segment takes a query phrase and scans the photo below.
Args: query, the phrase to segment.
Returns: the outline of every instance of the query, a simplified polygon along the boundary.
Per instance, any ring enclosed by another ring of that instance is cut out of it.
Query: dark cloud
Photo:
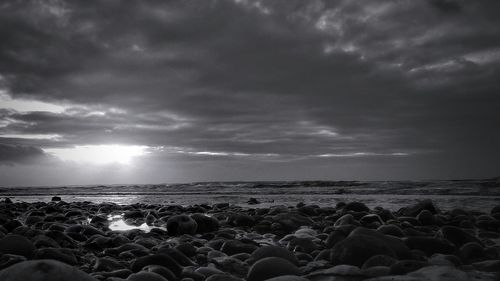
[[[32,99],[67,105],[66,112],[4,110],[0,111],[0,137],[3,143],[48,148],[71,147],[75,145],[118,143],[150,146],[155,149],[148,158],[158,169],[174,158],[179,167],[195,162],[220,167],[220,171],[196,172],[207,177],[218,177],[231,167],[223,163],[235,163],[242,171],[231,173],[249,179],[259,170],[244,168],[268,163],[277,174],[295,173],[306,166],[323,170],[303,177],[326,176],[328,166],[350,176],[368,178],[390,178],[394,169],[409,177],[440,176],[423,166],[441,167],[454,166],[442,172],[456,177],[488,175],[498,173],[499,112],[500,24],[496,11],[500,6],[496,0],[474,2],[443,0],[415,1],[276,1],[116,1],[6,1],[0,5],[0,87],[15,99]],[[483,172],[471,171],[469,161],[478,158]],[[22,134],[51,135],[56,137],[22,138]],[[362,176],[356,172],[356,166],[366,172]]]
[[[4,144],[0,143],[0,165],[27,164],[37,163],[41,161],[48,158],[48,157],[41,148],[30,146],[20,145]]]

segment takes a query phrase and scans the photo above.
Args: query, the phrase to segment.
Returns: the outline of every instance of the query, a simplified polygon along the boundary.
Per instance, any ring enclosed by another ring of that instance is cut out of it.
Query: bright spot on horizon
[[[121,164],[131,164],[133,158],[146,154],[147,146],[127,145],[85,145],[81,146],[77,146],[70,148],[57,148],[43,149],[48,153],[52,154],[57,157],[63,160],[68,161],[82,162],[94,164],[110,164],[114,163]]]

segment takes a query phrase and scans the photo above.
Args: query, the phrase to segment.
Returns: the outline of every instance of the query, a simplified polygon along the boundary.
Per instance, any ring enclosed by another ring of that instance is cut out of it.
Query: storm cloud
[[[16,175],[29,168],[34,178],[42,172],[34,172],[39,161],[13,161],[27,154],[49,155],[50,160],[42,173],[61,175],[60,169],[84,169],[55,159],[48,151],[78,146],[114,144],[145,146],[148,153],[136,161],[136,169],[128,172],[128,178],[94,178],[92,182],[126,181],[139,182],[160,182],[206,180],[351,179],[402,179],[487,177],[499,175],[500,111],[500,20],[496,13],[500,8],[498,1],[431,0],[427,1],[257,1],[248,0],[230,1],[3,1],[0,5],[0,118],[1,161],[18,164],[0,167],[5,184],[24,183]],[[70,178],[56,176],[46,184],[67,183]]]

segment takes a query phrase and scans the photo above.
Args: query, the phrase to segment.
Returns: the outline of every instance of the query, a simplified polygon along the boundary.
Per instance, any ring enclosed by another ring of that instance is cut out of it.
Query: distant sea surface
[[[60,196],[63,201],[72,202],[76,201],[105,202],[113,202],[119,204],[145,203],[187,205],[200,204],[229,203],[247,207],[249,198],[256,198],[261,203],[251,207],[266,207],[274,205],[295,205],[300,202],[322,206],[334,206],[339,202],[361,201],[372,208],[379,206],[395,210],[424,199],[432,199],[440,209],[449,210],[456,208],[489,212],[493,206],[500,205],[500,178],[479,180],[404,181],[318,181],[296,182],[215,182],[180,184],[117,185],[68,186],[46,187],[0,187],[0,198],[9,197],[15,202],[36,202],[40,201],[49,202],[54,195]]]

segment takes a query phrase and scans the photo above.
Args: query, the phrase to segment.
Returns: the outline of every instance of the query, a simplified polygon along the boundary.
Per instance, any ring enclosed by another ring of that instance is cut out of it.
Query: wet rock
[[[27,258],[31,258],[35,249],[34,245],[30,240],[23,236],[14,234],[10,234],[0,239],[0,253],[18,255],[23,256]]]
[[[364,212],[368,212],[370,211],[368,207],[363,203],[359,202],[349,202],[343,207],[344,211]]]
[[[127,280],[132,281],[169,281],[162,276],[156,273],[152,272],[141,271],[141,272],[130,274],[132,275],[128,276]]]
[[[353,225],[358,226],[359,224],[359,223],[354,217],[352,214],[346,214],[344,215],[338,219],[336,221],[334,225],[336,227],[346,225]]]
[[[436,214],[438,213],[438,209],[434,206],[433,202],[429,199],[425,199],[413,205],[400,209],[398,212],[401,216],[416,217],[421,211],[425,210],[429,211],[432,214]]]
[[[396,225],[390,224],[388,225],[383,225],[377,228],[377,231],[381,233],[386,235],[390,235],[398,237],[405,237],[405,235],[402,229]]]
[[[8,254],[0,254],[0,270],[1,270],[17,263],[21,262],[26,261],[26,257],[18,255]]]
[[[362,267],[363,269],[365,268],[381,266],[389,267],[396,263],[398,260],[395,258],[390,256],[384,255],[376,255],[371,257],[363,263]]]
[[[445,239],[453,243],[458,247],[460,247],[467,243],[472,242],[479,243],[477,244],[482,244],[480,240],[474,237],[474,236],[459,228],[454,226],[445,226],[440,229],[440,233],[444,239]]]
[[[205,281],[244,281],[244,280],[231,275],[225,274],[214,274],[207,278]]]
[[[250,254],[258,248],[256,245],[252,244],[245,243],[238,240],[229,240],[225,242],[224,242],[221,248],[222,252],[228,255],[232,255],[242,253],[248,253]]]
[[[264,246],[266,247],[261,247],[255,250],[247,261],[247,263],[252,264],[259,260],[269,257],[279,257],[287,260],[292,263],[296,265],[298,265],[298,260],[294,254],[288,250],[282,247],[276,246]]]
[[[477,261],[483,260],[485,257],[485,251],[483,247],[479,244],[475,242],[471,242],[464,244],[459,250],[459,255],[462,260],[463,261],[467,263]]]
[[[62,200],[62,198],[58,196],[53,196],[51,199],[52,202],[58,202]]]
[[[423,225],[432,225],[436,224],[436,219],[432,213],[428,210],[424,209],[417,215],[416,219]]]
[[[34,254],[34,258],[37,259],[51,259],[66,263],[67,264],[71,265],[75,265],[79,262],[71,249],[63,248],[40,248],[42,249],[37,249]]]
[[[391,273],[391,274],[398,275],[402,275],[415,271],[428,265],[428,263],[426,262],[414,260],[401,260],[395,263],[390,267]]]
[[[247,204],[252,205],[260,204],[260,202],[255,198],[249,198],[249,201],[248,199]]]
[[[246,280],[249,281],[263,281],[275,277],[287,275],[300,275],[300,270],[295,265],[288,261],[288,260],[276,257],[269,257],[267,258],[261,259],[253,264],[250,268]]]
[[[65,281],[69,280],[76,281],[98,281],[86,273],[74,267],[58,261],[52,260],[33,260],[31,261],[27,261],[21,262],[0,271],[0,280],[5,281],[38,281],[42,280],[59,281]]]
[[[446,240],[430,237],[408,237],[405,241],[406,245],[411,249],[416,249],[420,250],[424,252],[429,256],[436,253],[447,254],[452,254],[457,251],[456,247],[450,242]]]
[[[177,262],[167,255],[161,254],[153,254],[155,255],[150,255],[137,258],[133,261],[131,265],[131,270],[136,273],[146,266],[151,265],[160,265],[165,267],[177,276],[180,276],[182,269],[180,265]]]
[[[330,259],[333,264],[344,264],[360,266],[371,257],[377,255],[386,255],[392,257],[397,257],[396,253],[388,246],[375,237],[363,235],[353,235],[355,236],[350,236],[336,244],[332,249]]]
[[[174,248],[170,248],[167,247],[158,249],[157,253],[160,254],[165,254],[169,256],[182,266],[191,266],[195,265],[195,263],[180,251]]]
[[[297,229],[302,226],[309,226],[313,225],[314,222],[309,218],[299,214],[295,213],[281,213],[272,217],[273,220],[281,225],[285,231],[289,231],[290,232]]]
[[[198,214],[192,214],[191,217],[196,223],[197,224],[197,228],[196,233],[204,233],[216,231],[219,229],[219,222],[216,218],[197,213]]]
[[[185,215],[176,215],[169,218],[166,224],[167,231],[171,235],[194,234],[195,234],[197,229],[197,225],[196,221],[189,216]]]
[[[124,269],[124,265],[123,265],[117,260],[113,258],[109,257],[100,257],[102,258],[97,258],[97,259],[93,268],[94,271],[114,271],[122,269]]]
[[[166,279],[170,281],[174,281],[178,279],[174,273],[166,267],[158,265],[149,265],[145,267],[144,266],[143,271],[149,272],[153,272],[158,274],[162,276]]]
[[[500,260],[488,260],[484,261],[478,262],[472,264],[472,266],[476,269],[481,271],[492,272],[496,272],[500,271]]]

